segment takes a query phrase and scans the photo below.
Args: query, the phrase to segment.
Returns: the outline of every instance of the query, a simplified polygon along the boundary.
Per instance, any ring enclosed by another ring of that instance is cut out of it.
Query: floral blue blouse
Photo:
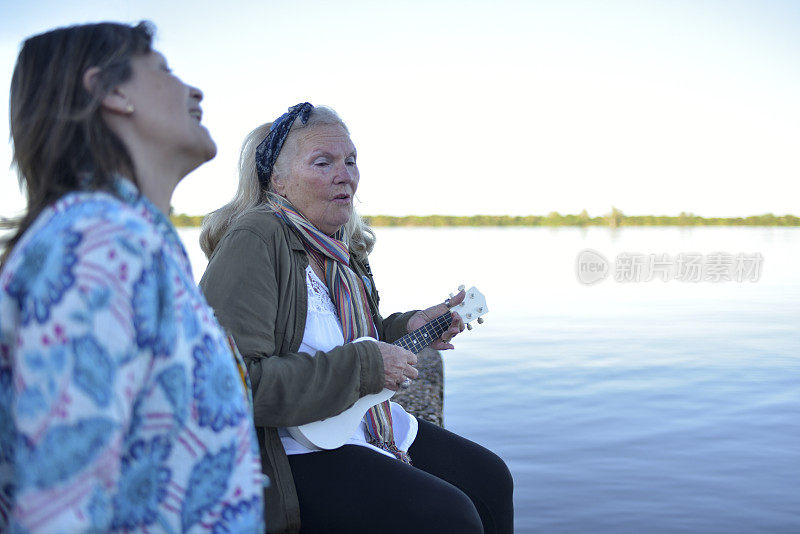
[[[72,193],[45,210],[17,244],[0,274],[0,532],[59,532],[98,531],[251,533],[263,531],[263,478],[246,389],[225,335],[194,282],[188,258],[172,225],[128,180],[117,179],[115,194],[98,192]]]

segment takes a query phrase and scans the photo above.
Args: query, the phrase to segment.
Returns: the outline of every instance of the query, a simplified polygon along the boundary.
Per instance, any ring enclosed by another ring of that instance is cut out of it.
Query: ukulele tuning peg
[[[449,297],[452,298],[454,297],[454,294],[453,293],[449,293]]]
[[[468,323],[467,326],[466,324],[467,329],[471,331],[473,329],[472,325]]]
[[[458,286],[458,291],[461,291],[465,289],[465,286],[462,284]]]
[[[481,317],[477,319],[478,324],[482,324],[484,323],[484,319]]]

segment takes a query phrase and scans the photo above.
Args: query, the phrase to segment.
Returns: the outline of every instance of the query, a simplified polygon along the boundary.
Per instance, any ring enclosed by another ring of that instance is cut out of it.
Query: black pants
[[[289,456],[289,460],[298,494],[302,533],[434,533],[438,534],[513,533],[513,479],[503,460],[485,448],[428,422],[419,421],[419,432],[409,452],[412,462],[411,466],[362,446],[346,445],[336,450]]]

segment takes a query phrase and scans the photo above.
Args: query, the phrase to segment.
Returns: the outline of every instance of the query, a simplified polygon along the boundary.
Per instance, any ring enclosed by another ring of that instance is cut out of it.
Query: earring
[[[132,114],[134,111],[134,107],[132,104],[128,104],[126,108],[126,112],[130,114]]]

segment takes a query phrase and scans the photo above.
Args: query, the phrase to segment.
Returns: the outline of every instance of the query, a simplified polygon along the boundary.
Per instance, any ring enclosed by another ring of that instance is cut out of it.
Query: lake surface
[[[488,228],[380,229],[371,262],[381,294],[382,313],[427,306],[445,298],[460,283],[477,286],[486,295],[490,310],[485,324],[456,338],[456,350],[445,354],[445,427],[488,446],[506,460],[514,476],[517,532],[576,533],[800,533],[800,276],[800,228]],[[620,282],[614,280],[615,259],[621,254],[702,255],[705,260],[717,253],[762,255],[757,281],[729,282],[663,280]],[[575,270],[578,254],[589,248],[608,258],[613,273],[606,279],[590,287],[580,282]],[[197,244],[197,229],[180,230],[199,278],[206,264]]]

